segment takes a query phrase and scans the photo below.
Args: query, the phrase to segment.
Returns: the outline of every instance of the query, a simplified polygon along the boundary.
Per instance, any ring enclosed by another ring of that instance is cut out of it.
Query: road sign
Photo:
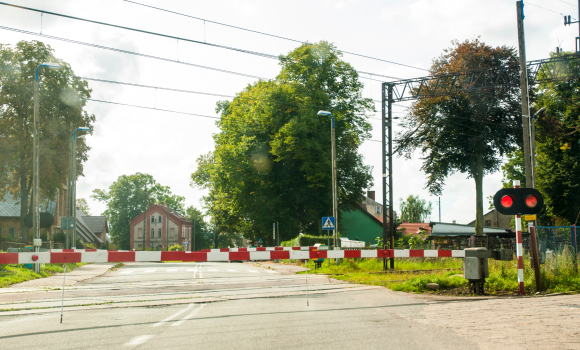
[[[74,218],[72,217],[62,217],[61,220],[61,229],[65,230],[66,229],[73,229]]]
[[[335,217],[322,217],[322,229],[325,230],[334,230],[335,228]]]
[[[257,243],[260,244],[264,244],[264,242],[263,238],[258,238],[258,239]]]
[[[540,212],[544,203],[543,198],[539,191],[531,188],[505,188],[498,191],[494,196],[494,205],[498,212],[505,215],[513,215],[536,214]]]
[[[525,220],[529,221],[534,220],[535,222],[536,218],[537,220],[536,215],[525,215]]]

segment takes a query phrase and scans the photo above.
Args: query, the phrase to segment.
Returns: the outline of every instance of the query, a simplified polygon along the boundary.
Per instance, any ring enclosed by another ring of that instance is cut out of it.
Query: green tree
[[[37,65],[46,62],[56,62],[62,65],[60,69],[41,69],[40,75],[39,94],[39,181],[41,199],[52,199],[66,181],[69,158],[70,141],[73,130],[78,127],[87,127],[91,129],[95,119],[94,115],[89,115],[84,109],[91,92],[86,81],[75,75],[70,65],[54,56],[54,51],[50,46],[38,41],[22,41],[13,46],[0,44],[0,170],[0,199],[7,193],[20,200],[20,224],[21,240],[26,240],[27,229],[24,223],[24,218],[31,208],[31,194],[33,181],[32,136],[33,132],[34,86]],[[88,146],[80,139],[77,146],[77,167],[79,176],[83,174],[83,164],[87,159]]]
[[[399,152],[410,158],[417,149],[421,152],[423,161],[422,169],[428,176],[427,187],[432,194],[440,195],[446,178],[457,171],[467,174],[468,178],[473,178],[476,186],[476,234],[483,234],[483,195],[482,184],[484,174],[499,170],[503,155],[513,150],[522,138],[521,106],[518,87],[505,87],[497,89],[471,92],[467,91],[444,96],[422,98],[413,103],[409,115],[404,118],[403,125],[406,130],[398,135]],[[462,42],[454,41],[452,47],[444,51],[442,55],[434,60],[430,71],[432,75],[445,74],[497,66],[517,65],[517,57],[514,48],[503,46],[494,48],[475,39]],[[454,84],[463,84],[461,80]],[[427,91],[433,87],[426,86]]]
[[[579,130],[580,122],[580,81],[576,79],[565,81],[543,83],[536,88],[535,105],[537,109],[545,107],[545,112],[536,117],[536,188],[543,194],[545,203],[544,217],[557,224],[577,224],[580,208],[580,134]],[[571,74],[580,74],[580,65],[575,64],[570,67]],[[518,161],[516,157],[513,161]]]
[[[407,222],[412,223],[417,223],[426,222],[432,210],[432,205],[425,200],[418,197],[420,196],[409,195],[405,201],[401,198],[398,200],[401,202],[400,207],[401,215],[400,219]]]
[[[130,249],[130,222],[133,218],[142,213],[148,208],[150,203],[162,204],[164,201],[170,209],[182,215],[185,215],[184,204],[184,197],[172,194],[169,187],[163,186],[156,182],[150,174],[137,173],[133,175],[122,175],[110,186],[108,191],[100,189],[94,189],[91,198],[106,203],[107,208],[103,214],[107,217],[108,222],[110,226],[110,233],[113,243],[121,249]]]
[[[304,44],[280,59],[282,72],[273,80],[257,82],[240,92],[233,100],[218,103],[217,111],[223,116],[217,123],[221,131],[214,136],[216,150],[198,159],[198,169],[192,176],[192,185],[210,190],[204,202],[219,233],[237,233],[252,241],[259,237],[267,237],[272,240],[272,224],[279,221],[282,240],[290,239],[300,232],[317,234],[321,218],[332,211],[330,118],[316,116],[319,110],[331,110],[336,120],[338,191],[342,210],[353,210],[364,198],[364,189],[372,185],[370,167],[364,165],[358,149],[363,140],[369,137],[370,125],[366,120],[367,114],[375,109],[371,100],[362,97],[363,86],[355,70],[340,58],[340,54],[333,45],[323,42],[316,44]]]
[[[213,238],[213,233],[211,227],[208,223],[204,221],[205,215],[198,209],[192,206],[189,206],[186,211],[186,217],[193,223],[192,227],[192,231],[195,235],[195,250],[198,251],[201,249],[207,249],[212,246]]]
[[[90,208],[86,199],[82,198],[78,198],[76,201],[76,206],[82,211],[89,216],[93,214],[90,213]]]

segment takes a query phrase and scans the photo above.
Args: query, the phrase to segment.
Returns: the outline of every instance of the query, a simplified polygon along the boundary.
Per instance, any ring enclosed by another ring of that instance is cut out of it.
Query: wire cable
[[[228,27],[236,29],[250,32],[258,34],[272,37],[298,43],[306,44],[307,42],[289,38],[267,33],[222,23],[201,18],[157,7],[145,4],[139,3],[134,1],[124,0],[126,2],[145,7],[151,8],[156,10],[170,13],[199,20],[206,22]],[[413,66],[395,62],[386,60],[364,55],[346,51],[340,50],[336,50],[343,53],[361,57],[369,59],[412,68],[425,71],[430,71],[427,69],[421,68]]]
[[[83,42],[65,38],[48,35],[4,26],[0,26],[0,29],[21,33],[29,35],[38,36],[55,40],[86,46],[122,53],[159,60],[169,62],[181,64],[209,70],[251,78],[265,80],[269,80],[263,77],[216,68],[176,60],[134,52],[126,50],[109,47],[90,43]]]
[[[530,3],[526,1],[525,3],[526,5],[530,5],[547,11],[558,14],[562,16],[566,16],[559,12],[555,11],[541,6]],[[571,18],[575,20],[577,19],[573,18]]]

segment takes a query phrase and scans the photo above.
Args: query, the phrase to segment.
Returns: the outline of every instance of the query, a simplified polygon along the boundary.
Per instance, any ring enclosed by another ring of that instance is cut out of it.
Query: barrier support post
[[[516,251],[518,274],[518,295],[525,295],[524,282],[523,254],[522,228],[521,227],[521,215],[515,215],[516,244]],[[520,188],[520,180],[514,180],[513,182],[514,188]]]
[[[529,228],[531,244],[531,249],[533,262],[533,266],[535,274],[536,286],[536,291],[542,291],[542,286],[540,268],[538,249],[536,233],[536,228],[529,223]]]

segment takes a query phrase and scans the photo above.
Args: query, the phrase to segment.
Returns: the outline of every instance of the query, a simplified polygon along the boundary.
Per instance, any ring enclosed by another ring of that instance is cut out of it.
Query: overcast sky
[[[212,21],[301,41],[317,42],[326,39],[342,50],[416,67],[412,68],[346,54],[342,57],[360,71],[406,79],[424,76],[432,60],[455,39],[462,41],[480,36],[482,41],[493,46],[517,46],[516,2],[512,0],[442,0],[434,1],[420,0],[346,1],[312,0],[277,1],[235,0],[194,1],[176,0],[135,0],[141,3],[197,17],[205,21],[168,13],[120,0],[63,0],[39,1],[13,0],[8,3],[164,34],[273,55],[285,54],[297,47],[299,43],[224,26],[206,21]],[[41,40],[53,47],[57,57],[70,63],[77,76],[225,95],[233,95],[258,78],[274,78],[280,69],[276,60],[214,47],[128,31],[0,5],[0,44],[14,44],[22,40]],[[204,191],[190,187],[190,174],[196,170],[196,158],[213,150],[212,134],[216,133],[215,119],[160,111],[162,109],[215,117],[215,102],[226,98],[88,81],[93,99],[158,109],[144,109],[89,101],[86,110],[96,116],[95,133],[86,140],[91,149],[84,173],[78,182],[77,198],[87,198],[93,215],[102,213],[106,206],[88,198],[94,189],[107,189],[121,174],[150,173],[160,183],[186,198],[186,204],[200,208]],[[578,8],[573,0],[535,0],[525,6],[527,60],[546,58],[558,46],[573,52],[579,24],[565,27],[561,14],[578,17]],[[459,173],[447,179],[441,199],[442,222],[467,223],[475,219],[475,181]],[[432,197],[425,189],[426,176],[421,170],[420,153],[412,160],[394,158],[394,208],[398,211],[399,198],[414,194],[433,203],[432,221],[439,221],[437,197]],[[367,141],[360,149],[367,164],[372,166],[377,200],[382,201],[380,142]],[[483,184],[484,199],[501,188],[501,172],[485,176]],[[364,79],[366,97],[381,100],[381,82]],[[373,126],[372,140],[381,140],[380,103],[376,103],[378,113],[370,121]],[[162,58],[166,61],[71,42],[71,40]],[[253,76],[249,77],[184,64],[181,62]],[[65,39],[69,42],[15,31],[13,29]],[[404,115],[406,103],[395,107],[396,116]]]

